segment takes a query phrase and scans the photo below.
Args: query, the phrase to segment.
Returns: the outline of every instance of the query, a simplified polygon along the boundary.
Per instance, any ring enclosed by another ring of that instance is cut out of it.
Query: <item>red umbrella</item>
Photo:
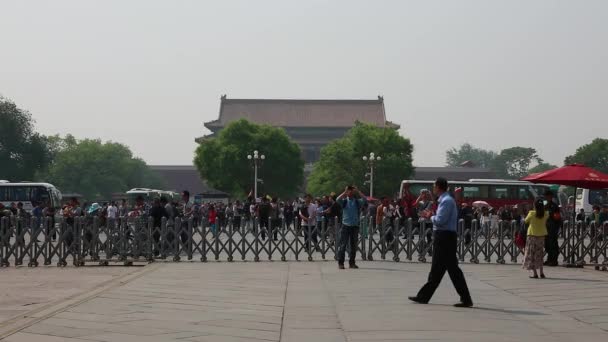
[[[540,173],[532,174],[521,179],[523,181],[528,181],[533,183],[552,184],[556,184],[588,189],[603,189],[608,188],[608,175],[580,164],[573,164]]]

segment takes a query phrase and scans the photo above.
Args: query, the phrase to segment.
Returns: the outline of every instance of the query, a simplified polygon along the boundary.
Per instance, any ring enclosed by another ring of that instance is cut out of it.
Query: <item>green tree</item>
[[[413,173],[412,160],[413,147],[409,140],[400,136],[396,130],[388,128],[380,128],[369,124],[357,123],[343,138],[333,141],[321,150],[320,160],[316,163],[308,180],[308,192],[318,195],[334,192],[341,192],[345,186],[352,184],[357,185],[366,193],[368,188],[364,184],[368,170],[368,165],[362,158],[372,152],[381,157],[381,161],[375,163],[374,196],[392,196],[397,192],[401,181],[410,177]]]
[[[521,147],[517,146],[504,149],[499,153],[489,150],[477,148],[467,142],[459,147],[450,149],[446,153],[446,165],[456,167],[467,161],[472,161],[478,167],[483,167],[488,168],[495,172],[497,177],[509,179],[517,179],[534,172],[541,172],[555,167],[553,165],[545,163],[538,155],[536,149],[527,147]],[[537,165],[533,167],[530,165]]]
[[[557,166],[552,164],[543,162],[529,169],[529,174],[535,173],[539,173],[543,172],[557,168]]]
[[[487,168],[491,168],[498,154],[493,151],[477,148],[468,143],[465,143],[459,147],[451,149],[446,152],[446,162],[447,166],[457,167],[467,161],[473,162],[476,167]]]
[[[64,192],[79,192],[87,199],[109,199],[112,193],[123,192],[135,187],[163,188],[163,184],[161,180],[154,172],[149,169],[144,161],[134,157],[128,147],[119,143],[107,142],[103,143],[99,140],[88,139],[76,140],[71,136],[61,139],[55,136],[50,139],[56,157],[49,168],[38,176],[39,180],[47,181],[57,186]]]
[[[530,166],[535,162],[539,164],[543,163],[542,159],[538,156],[537,152],[534,148],[520,147],[512,147],[502,150],[501,152],[494,160],[492,169],[496,172],[499,177],[506,178],[518,179],[527,175],[530,173]]]
[[[17,107],[15,103],[0,96],[0,179],[4,179],[14,181],[33,180],[36,172],[46,167],[51,160],[51,156],[47,147],[45,138],[34,131],[33,120],[30,113]]]
[[[299,146],[289,138],[283,129],[265,125],[259,125],[243,119],[231,123],[222,130],[217,137],[205,140],[196,148],[194,162],[202,178],[208,181],[211,186],[228,193],[235,197],[242,197],[254,187],[252,164],[246,157],[256,149],[267,157],[259,169],[258,176],[264,180],[257,190],[259,194],[269,193],[275,196],[286,197],[296,194],[302,182],[304,163]]]
[[[565,164],[579,163],[598,170],[605,173],[608,173],[608,139],[596,138],[590,143],[579,147],[574,154],[565,158]]]

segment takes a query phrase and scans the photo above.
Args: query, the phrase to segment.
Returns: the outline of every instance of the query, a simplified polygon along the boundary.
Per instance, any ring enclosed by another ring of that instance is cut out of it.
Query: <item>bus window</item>
[[[530,187],[528,186],[518,186],[517,188],[516,186],[517,192],[517,199],[524,200],[534,200],[534,195],[530,189]]]
[[[8,187],[0,187],[0,201],[10,201],[10,193],[9,195],[10,188]]]
[[[478,186],[464,186],[463,189],[463,194],[464,198],[483,199],[488,198],[488,186],[486,185],[480,185]]]
[[[418,196],[423,188],[427,190],[432,191],[432,184],[410,184],[410,188],[409,189],[410,193],[414,196]]]
[[[52,202],[51,205],[56,208],[60,207],[61,205],[62,196],[60,191],[56,189],[54,189],[51,193]]]
[[[47,189],[43,187],[33,187],[35,188],[30,188],[31,190],[31,197],[30,197],[32,202],[36,202],[49,203],[50,197],[50,191]]]
[[[490,197],[494,199],[508,199],[510,198],[509,193],[509,187],[505,185],[492,185],[494,186],[490,186]]]
[[[578,188],[576,194],[576,200],[582,200],[583,198],[583,193],[584,189],[580,188]]]
[[[602,206],[606,204],[608,204],[608,190],[590,190],[589,193],[589,204]]]
[[[544,186],[534,185],[536,186],[532,186],[532,187],[536,193],[538,197],[539,197],[543,196],[546,190],[550,188],[548,186]]]
[[[27,187],[12,187],[11,189],[13,193],[12,194],[12,201],[19,202],[23,202],[30,201],[30,198],[31,188]]]

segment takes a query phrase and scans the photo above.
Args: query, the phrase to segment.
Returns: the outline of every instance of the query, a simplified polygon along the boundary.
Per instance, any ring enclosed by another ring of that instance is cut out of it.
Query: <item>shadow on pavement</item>
[[[605,280],[597,279],[590,279],[570,278],[562,278],[550,277],[548,276],[547,278],[543,279],[540,280],[545,281],[553,281],[551,280],[560,281],[565,281],[584,282],[593,282],[591,283],[598,282],[605,282]]]
[[[367,271],[383,271],[394,272],[415,273],[416,271],[407,270],[399,269],[381,268],[375,268],[361,267],[360,270]]]
[[[533,311],[517,310],[500,309],[492,308],[477,307],[475,306],[470,309],[473,310],[478,310],[496,312],[509,314],[520,315],[530,315],[537,316],[548,315],[545,313]]]

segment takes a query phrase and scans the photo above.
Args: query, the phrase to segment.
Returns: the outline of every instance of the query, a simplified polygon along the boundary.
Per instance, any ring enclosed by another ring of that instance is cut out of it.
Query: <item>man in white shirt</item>
[[[118,215],[118,207],[117,207],[115,202],[113,200],[108,207],[107,210],[108,220],[113,220],[117,219]]]

